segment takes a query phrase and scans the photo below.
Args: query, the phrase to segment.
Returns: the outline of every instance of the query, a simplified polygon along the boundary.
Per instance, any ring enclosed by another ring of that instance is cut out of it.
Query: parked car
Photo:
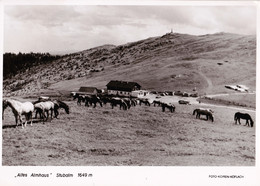
[[[178,103],[181,104],[190,105],[190,102],[185,100],[179,100]]]
[[[189,94],[187,92],[183,92],[182,96],[185,97],[189,97]]]
[[[174,91],[174,95],[181,96],[184,94],[180,91],[176,91],[175,93]]]

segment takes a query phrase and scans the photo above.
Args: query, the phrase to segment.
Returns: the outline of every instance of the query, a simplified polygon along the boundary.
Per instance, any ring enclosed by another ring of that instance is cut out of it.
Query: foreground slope
[[[82,106],[78,106],[75,101],[68,101],[71,111],[69,115],[62,111],[58,118],[43,124],[42,122],[34,123],[33,126],[28,125],[23,130],[20,126],[15,129],[13,113],[10,109],[5,112],[5,119],[3,125],[3,148],[2,165],[7,166],[13,165],[34,166],[146,166],[251,166],[255,166],[255,127],[244,127],[245,121],[241,120],[242,125],[235,125],[233,116],[237,109],[214,107],[215,122],[206,121],[204,117],[197,119],[191,114],[196,105],[176,105],[176,112],[172,113],[167,110],[163,113],[160,107],[148,106],[141,106],[131,107],[128,111],[121,110],[116,106],[113,110],[109,104],[102,107],[98,106],[95,108]],[[255,112],[249,112],[252,117],[255,118]]]

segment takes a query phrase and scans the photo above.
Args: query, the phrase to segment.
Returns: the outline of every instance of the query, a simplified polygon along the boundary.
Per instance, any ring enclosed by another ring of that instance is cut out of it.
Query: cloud
[[[76,13],[71,7],[65,6],[51,5],[53,6],[43,5],[33,5],[27,6],[21,5],[19,6],[6,6],[5,10],[6,14],[7,15],[14,18],[18,21],[26,23],[31,22],[35,24],[39,24],[47,27],[58,26],[65,22],[66,22],[70,21],[81,14]]]
[[[238,6],[230,8],[231,7],[225,7],[222,6],[218,7],[212,8],[212,11],[214,16],[217,21],[219,27],[224,30],[228,30],[228,31],[237,33],[242,34],[256,34],[256,14],[257,12],[256,7],[244,7]]]
[[[218,32],[230,32],[242,34],[256,34],[256,7],[252,6],[161,6],[157,5],[145,6],[119,6],[74,5],[50,5],[26,5],[14,6],[5,6],[4,17],[4,47],[5,51],[22,52],[38,51],[43,52],[47,51],[72,50],[83,50],[104,44],[121,44],[164,34],[172,28],[177,32],[197,35]]]

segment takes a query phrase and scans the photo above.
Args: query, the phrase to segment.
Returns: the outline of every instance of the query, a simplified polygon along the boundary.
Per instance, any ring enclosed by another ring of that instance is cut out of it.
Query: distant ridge
[[[20,95],[39,94],[43,91],[55,91],[61,93],[72,90],[77,90],[81,86],[88,86],[102,88],[111,80],[118,80],[138,82],[142,87],[152,90],[168,90],[176,91],[178,90],[191,91],[195,88],[200,94],[204,94],[220,92],[225,92],[224,84],[245,84],[253,90],[255,89],[256,75],[256,36],[249,36],[220,32],[222,33],[209,34],[198,36],[176,33],[167,33],[163,36],[153,37],[116,46],[109,44],[62,56],[62,57],[47,64],[41,64],[37,66],[29,68],[11,78],[4,80],[4,95],[11,95],[15,96]]]

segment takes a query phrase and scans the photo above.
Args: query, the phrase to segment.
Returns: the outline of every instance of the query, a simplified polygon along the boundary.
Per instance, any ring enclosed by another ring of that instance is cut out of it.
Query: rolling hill
[[[227,33],[221,33],[202,35],[198,36],[175,33],[168,33],[162,36],[154,37],[117,46],[111,45],[105,45],[75,53],[65,55],[58,59],[48,63],[30,67],[26,70],[17,74],[11,78],[5,79],[3,83],[3,96],[10,96],[37,95],[50,93],[55,94],[67,94],[68,92],[77,90],[81,86],[94,86],[98,88],[106,88],[106,84],[111,80],[136,81],[145,89],[161,91],[175,91],[179,90],[191,92],[195,87],[200,95],[229,92],[223,85],[230,84],[244,84],[254,91],[256,86],[256,36],[250,36]]]

